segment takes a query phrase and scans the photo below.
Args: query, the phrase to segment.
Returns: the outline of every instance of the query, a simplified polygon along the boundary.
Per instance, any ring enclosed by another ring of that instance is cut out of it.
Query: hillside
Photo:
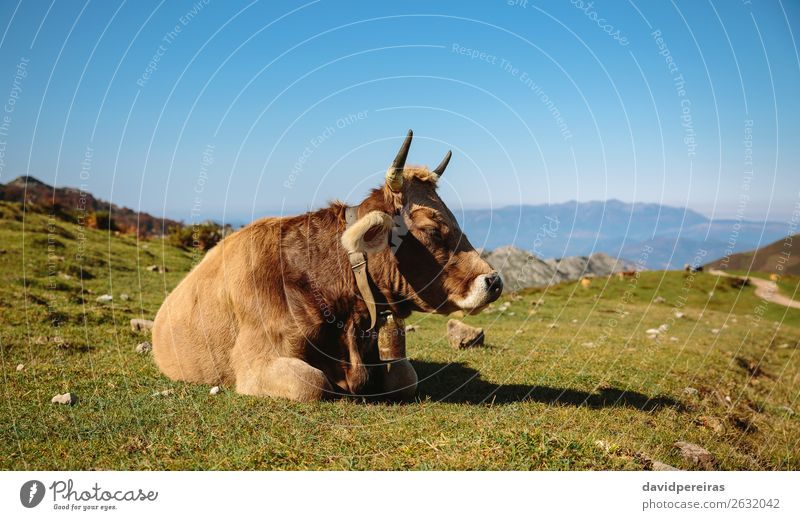
[[[97,215],[111,215],[112,229],[142,237],[159,236],[166,233],[173,227],[182,226],[177,221],[155,217],[146,213],[140,213],[128,208],[115,205],[97,198],[90,193],[75,188],[65,187],[53,187],[31,176],[21,176],[5,184],[0,184],[0,201],[23,203],[34,208],[57,213],[63,218],[74,220],[83,219],[93,227],[108,229],[108,221],[97,222]]]
[[[757,249],[720,258],[707,264],[706,267],[716,269],[747,272],[751,271],[776,274],[800,276],[800,233],[777,241]]]
[[[800,469],[800,418],[797,395],[800,312],[761,302],[751,288],[703,273],[645,271],[635,278],[597,277],[588,289],[571,282],[506,295],[483,314],[460,319],[486,330],[486,347],[452,351],[445,336],[447,316],[415,314],[407,321],[417,329],[408,336],[409,356],[420,377],[419,400],[404,406],[353,399],[316,403],[296,403],[237,395],[230,387],[210,396],[208,386],[171,382],[158,372],[149,354],[134,351],[149,335],[131,331],[130,318],[152,318],[168,293],[200,258],[162,241],[81,228],[69,220],[50,220],[46,214],[22,211],[19,204],[0,202],[0,343],[4,403],[0,410],[0,469],[62,470],[455,469],[651,469],[656,460],[684,470],[699,467],[681,457],[673,443],[687,440],[711,451],[715,469]],[[51,396],[73,391],[79,400],[73,407],[51,404]],[[153,264],[168,268],[160,273],[146,268]]]
[[[635,266],[631,263],[624,260],[615,259],[603,253],[595,253],[587,257],[579,256],[543,260],[528,252],[513,246],[505,246],[489,252],[482,253],[482,257],[500,272],[506,287],[510,290],[517,290],[532,287],[542,287],[568,281],[577,280],[584,276],[607,276],[615,272],[635,270]]]
[[[649,203],[627,203],[617,200],[601,201],[579,202],[574,201],[544,205],[527,205],[485,209],[472,209],[459,212],[461,224],[473,244],[489,251],[509,244],[533,252],[541,258],[559,258],[571,256],[588,256],[596,252],[602,252],[617,258],[638,259],[647,250],[647,269],[680,269],[686,263],[692,263],[699,250],[706,250],[708,259],[725,255],[728,237],[736,230],[735,252],[746,251],[781,238],[786,234],[786,223],[710,219],[690,209]]]

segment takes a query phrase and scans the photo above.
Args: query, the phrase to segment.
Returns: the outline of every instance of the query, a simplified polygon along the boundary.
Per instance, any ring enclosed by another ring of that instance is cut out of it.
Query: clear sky
[[[435,165],[449,147],[455,152],[441,190],[452,208],[614,199],[687,205],[710,216],[787,219],[800,199],[800,64],[796,41],[800,36],[800,7],[797,2],[753,1],[437,1],[152,1],[108,1],[0,2],[0,96],[4,105],[0,183],[26,173],[58,185],[79,186],[121,205],[191,221],[209,218],[240,222],[254,215],[305,210],[335,198],[355,202],[380,181],[407,128],[416,131],[409,162]]]

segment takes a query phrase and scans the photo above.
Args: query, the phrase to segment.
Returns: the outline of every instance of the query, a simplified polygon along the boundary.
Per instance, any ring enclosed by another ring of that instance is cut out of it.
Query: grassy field
[[[672,446],[677,441],[695,442],[715,454],[717,469],[800,469],[800,356],[800,312],[760,302],[750,287],[740,288],[706,273],[690,277],[681,272],[646,272],[637,279],[595,279],[588,289],[573,283],[504,296],[488,313],[463,320],[486,329],[487,346],[463,351],[451,350],[444,335],[447,317],[415,315],[408,321],[419,328],[408,335],[409,355],[421,378],[418,402],[407,404],[364,403],[357,399],[307,404],[239,396],[227,388],[214,397],[207,386],[173,383],[160,375],[149,355],[134,352],[135,345],[150,338],[129,328],[131,317],[153,318],[164,296],[193,264],[192,254],[155,241],[138,243],[134,237],[114,236],[35,214],[22,215],[17,206],[0,204],[0,300],[3,403],[0,407],[0,469],[648,469],[654,459],[683,469],[696,468]],[[74,407],[50,404],[52,395],[74,391],[80,400]],[[148,272],[147,265],[164,263],[167,273]],[[101,294],[113,294],[112,303],[96,303]],[[664,328],[657,336],[646,330]]]

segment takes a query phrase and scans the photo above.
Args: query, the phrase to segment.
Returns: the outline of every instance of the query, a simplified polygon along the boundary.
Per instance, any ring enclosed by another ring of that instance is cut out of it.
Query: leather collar
[[[370,330],[374,329],[377,321],[377,313],[375,299],[369,284],[369,276],[367,266],[367,258],[366,254],[356,251],[348,251],[348,256],[351,267],[356,280],[357,287],[363,300],[366,304],[370,317]],[[345,208],[345,216],[347,229],[358,220],[358,207],[348,207]]]

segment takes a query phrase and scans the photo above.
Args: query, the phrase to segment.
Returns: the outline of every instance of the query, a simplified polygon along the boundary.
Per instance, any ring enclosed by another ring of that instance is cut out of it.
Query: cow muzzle
[[[454,300],[454,303],[462,310],[472,313],[478,313],[486,306],[499,298],[503,290],[503,282],[499,274],[495,271],[487,274],[480,275],[473,279],[470,289],[465,297]]]

